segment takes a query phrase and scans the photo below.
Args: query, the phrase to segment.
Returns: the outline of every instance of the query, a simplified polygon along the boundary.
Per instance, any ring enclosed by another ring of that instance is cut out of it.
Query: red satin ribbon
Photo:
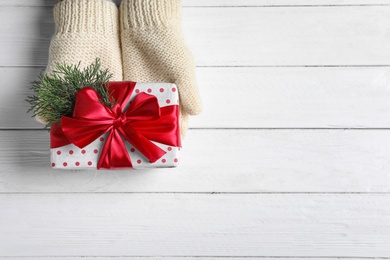
[[[177,105],[169,106],[160,108],[156,97],[145,93],[140,93],[130,103],[127,109],[126,106],[135,87],[136,83],[132,82],[109,82],[109,90],[112,97],[116,102],[115,106],[111,109],[100,102],[100,97],[94,89],[87,87],[84,88],[77,93],[75,107],[72,119],[63,115],[61,125],[54,125],[51,130],[51,148],[57,148],[72,143],[78,147],[83,148],[91,143],[108,131],[109,133],[98,162],[98,169],[102,168],[111,169],[115,168],[132,167],[131,161],[124,142],[125,140],[132,144],[136,149],[153,163],[163,156],[166,152],[154,144],[153,141],[173,146],[181,146],[180,141],[180,132],[178,123],[179,109]]]

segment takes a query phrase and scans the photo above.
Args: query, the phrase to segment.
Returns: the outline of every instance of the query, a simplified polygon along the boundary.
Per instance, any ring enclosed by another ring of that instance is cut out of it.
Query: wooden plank
[[[386,34],[390,26],[390,6],[370,6],[364,7],[358,6],[320,7],[313,8],[303,7],[289,8],[291,7],[269,8],[255,7],[251,8],[233,7],[210,8],[206,7],[184,9],[183,25],[186,38],[190,47],[193,51],[199,66],[303,66],[390,65],[390,38]],[[45,65],[47,61],[47,52],[49,45],[49,40],[54,31],[51,11],[51,7],[1,7],[0,12],[0,34],[8,36],[0,38],[0,53],[1,59],[0,66],[30,66]]]
[[[385,65],[390,64],[390,52],[389,48],[390,40],[385,31],[390,22],[390,7],[382,7],[298,8],[202,8],[189,9],[184,15],[184,31],[189,44],[200,66],[289,66],[342,65]],[[200,18],[199,14],[206,18]]]
[[[198,68],[198,81],[204,105],[204,112],[199,116],[191,118],[191,127],[196,128],[364,128],[390,128],[390,119],[388,115],[390,110],[390,72],[389,67],[372,68],[368,67],[350,67],[348,68]],[[43,68],[0,68],[0,77],[3,85],[0,89],[0,128],[42,128],[27,112],[29,107],[25,100],[30,93],[29,88],[29,82],[36,79]]]
[[[82,256],[81,256],[75,256],[71,257],[55,257],[56,260],[112,260],[113,257]],[[145,256],[141,257],[135,257],[129,256],[123,257],[118,257],[122,260],[143,260],[147,259],[160,260],[164,260],[168,257],[159,257],[153,256],[149,257]],[[275,260],[275,257],[261,257],[257,256],[255,257],[234,257],[235,260],[246,260],[254,258],[264,260]],[[312,258],[308,257],[302,258],[294,257],[288,256],[290,257],[278,257],[277,260],[315,260],[319,258]],[[216,256],[218,257],[201,257],[202,260],[230,260],[233,258],[229,256],[225,257]],[[25,256],[21,257],[12,257],[12,260],[42,260],[42,257],[34,257]],[[174,260],[199,260],[198,256],[194,257],[190,257],[186,256],[182,257],[176,257],[175,255]],[[349,257],[342,259],[353,260],[376,260],[379,258],[371,257],[373,258],[368,257],[362,258]],[[337,257],[327,258],[321,257],[321,260],[341,260]],[[11,259],[8,257],[1,257],[0,255],[0,259]],[[380,258],[383,260],[390,259],[390,258]]]
[[[199,85],[204,105],[204,113],[191,119],[191,126],[197,128],[207,127],[224,128],[386,128],[390,127],[390,119],[389,115],[390,107],[390,72],[389,67],[377,68],[362,67],[336,68],[306,68],[198,68]]]
[[[115,257],[138,256],[222,256],[251,256],[284,257],[288,256],[317,257],[390,257],[390,194],[335,194],[331,195],[279,194],[249,194],[245,195],[227,194],[81,194],[0,194],[1,216],[0,256],[111,256]]]
[[[363,5],[387,5],[389,4],[388,0],[292,0],[226,0],[182,0],[183,6],[186,7],[211,6],[213,7],[226,6],[243,6],[247,7],[258,6],[322,6],[324,5],[329,6],[341,6],[346,5],[350,6]],[[0,6],[53,6],[55,2],[51,0],[0,0]],[[121,0],[113,0],[118,5],[120,4]]]
[[[378,5],[389,5],[389,0],[210,0],[182,0],[184,6],[192,7],[205,6],[211,6],[215,7],[220,6],[231,6],[254,7],[270,7],[289,6],[293,7],[300,6],[348,6],[371,5],[369,6]]]
[[[92,192],[96,193],[123,192],[290,192],[390,192],[390,163],[388,159],[390,152],[390,130],[191,130],[184,142],[180,165],[177,169],[161,169],[137,171],[128,170],[120,171],[74,171],[52,170],[49,165],[49,137],[46,131],[0,131],[0,193],[47,192],[51,193],[64,192]]]

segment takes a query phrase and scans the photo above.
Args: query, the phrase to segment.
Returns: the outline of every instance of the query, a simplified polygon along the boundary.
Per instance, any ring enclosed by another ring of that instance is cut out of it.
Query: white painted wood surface
[[[141,260],[150,259],[157,260],[161,260],[169,258],[173,258],[176,260],[200,260],[198,259],[207,260],[231,260],[232,258],[236,260],[260,259],[263,260],[275,260],[275,257],[229,257],[231,256],[225,257],[187,257],[189,256],[180,257],[174,256],[176,257],[158,257],[154,256],[150,257],[146,256],[138,257],[117,257],[109,256],[111,257],[87,256],[83,256],[61,257],[57,257],[56,255],[55,259],[58,260],[108,260],[120,258],[119,259]],[[30,260],[41,260],[43,257],[0,257],[0,259],[4,259],[23,260],[27,259]],[[357,260],[378,259],[374,257],[372,258],[363,257],[365,258],[348,257],[347,260]],[[284,259],[303,260],[312,259],[305,257],[303,258],[277,257],[277,259]],[[321,257],[320,260],[335,260],[344,259],[346,258],[328,257]]]
[[[154,256],[150,257],[146,256],[138,257],[112,257],[114,256],[107,257],[91,256],[87,257],[83,256],[80,257],[76,256],[71,257],[55,257],[56,260],[108,260],[120,258],[118,259],[142,260],[149,259],[158,260],[162,260],[170,257],[159,257]],[[170,258],[177,260],[200,260],[198,259],[207,260],[231,260],[232,258],[236,260],[261,259],[262,260],[275,260],[275,257],[230,257],[231,256],[225,257],[189,257],[187,256],[183,257],[179,257],[175,256]],[[26,260],[24,259],[33,260],[41,260],[43,257],[0,257],[0,259],[8,259],[10,258],[14,260]],[[303,260],[307,260],[307,257],[302,258],[277,257],[277,259],[284,259]],[[364,258],[348,257],[347,260],[360,260],[375,259],[379,258]],[[321,257],[320,260],[338,260],[344,258],[328,257]]]
[[[3,255],[52,256],[63,256],[63,252],[69,252],[67,256],[95,255],[121,256],[125,255],[144,256],[229,256],[248,256],[255,257],[262,254],[269,256],[286,256],[331,257],[336,251],[340,257],[382,257],[390,254],[390,208],[382,206],[390,204],[390,198],[387,194],[355,195],[335,194],[331,195],[283,194],[145,194],[82,194],[26,194],[0,195],[0,202],[2,206],[3,224],[0,228],[1,234],[8,239],[0,243],[0,250]],[[23,245],[23,252],[15,252],[14,245]],[[16,211],[14,204],[21,205]]]
[[[90,259],[191,259],[263,259],[324,260],[347,259],[390,259],[390,36],[390,0],[183,0],[183,31],[198,63],[198,77],[205,108],[204,113],[191,121],[192,125],[184,144],[181,166],[177,169],[134,171],[54,171],[49,168],[48,134],[25,113],[28,105],[23,101],[29,93],[28,85],[45,66],[50,38],[54,30],[51,11],[54,0],[0,0],[0,155],[0,259],[52,259],[67,260]]]
[[[286,6],[354,6],[364,6],[385,5],[389,5],[388,0],[319,0],[251,0],[186,0],[182,0],[183,7],[205,7],[209,6],[218,7],[234,6],[253,7],[263,7]],[[56,1],[48,0],[1,0],[2,6],[53,6]],[[112,0],[119,5],[122,0]]]
[[[339,192],[390,192],[390,176],[389,172],[390,162],[390,131],[386,130],[238,130],[211,130],[191,130],[185,141],[179,168],[175,169],[157,169],[137,172],[131,171],[58,171],[49,168],[48,133],[44,131],[0,131],[0,141],[3,145],[0,149],[0,157],[4,160],[1,164],[0,179],[0,193],[46,192],[92,192],[96,193],[117,192],[217,192]]]
[[[390,67],[360,67],[324,68],[312,67],[306,68],[245,68],[227,67],[220,68],[200,67],[198,71],[198,81],[205,109],[204,113],[191,119],[191,127],[196,128],[364,128],[390,128]],[[0,128],[41,128],[40,124],[31,119],[31,114],[27,114],[28,104],[24,101],[30,93],[27,87],[30,81],[44,69],[40,68],[7,68],[0,68],[0,77],[4,86],[0,90]]]
[[[323,66],[390,65],[390,39],[386,32],[390,27],[390,6],[362,6],[266,7],[252,7],[248,8],[231,6],[232,7],[188,7],[183,10],[183,28],[189,47],[193,50],[198,66]],[[0,66],[28,66],[45,65],[47,61],[47,50],[50,38],[54,30],[52,22],[51,7],[33,7],[5,6],[0,9],[0,35],[8,35],[0,39],[1,48],[0,53],[1,57]],[[24,17],[16,20],[15,17]]]

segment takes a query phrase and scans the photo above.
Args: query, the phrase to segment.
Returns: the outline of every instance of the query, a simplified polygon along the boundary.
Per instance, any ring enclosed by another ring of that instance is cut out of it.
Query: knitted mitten
[[[112,80],[122,80],[122,66],[119,33],[119,19],[118,8],[113,2],[104,0],[64,0],[58,2],[54,7],[55,33],[51,41],[49,52],[49,59],[46,73],[50,74],[55,67],[55,63],[65,63],[71,65],[80,63],[80,67],[83,68],[94,62],[96,58],[100,59],[102,69],[108,69],[113,75]],[[36,117],[38,122],[45,123],[42,118]]]
[[[122,59],[123,59],[124,79],[139,82],[164,82],[175,83],[179,90],[181,106],[181,126],[183,136],[188,126],[188,115],[195,115],[201,112],[201,104],[195,78],[195,64],[191,55],[184,43],[181,30],[181,0],[123,0],[120,7],[121,25]]]
[[[64,0],[55,5],[54,10],[54,17],[56,29],[55,34],[52,39],[49,51],[49,57],[48,66],[46,72],[50,73],[53,69],[56,63],[76,64],[80,62],[82,68],[89,65],[94,62],[96,58],[100,58],[101,64],[103,69],[108,68],[113,75],[112,80],[122,80],[122,70],[120,46],[119,31],[119,19],[117,7],[114,3],[104,0]]]

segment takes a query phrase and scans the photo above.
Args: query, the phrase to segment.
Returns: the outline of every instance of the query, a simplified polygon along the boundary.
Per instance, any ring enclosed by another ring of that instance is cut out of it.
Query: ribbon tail
[[[156,162],[158,160],[167,153],[152,142],[142,135],[130,130],[124,131],[121,128],[121,133],[126,140],[130,143],[144,156],[152,163]]]
[[[113,129],[108,136],[103,148],[99,159],[97,168],[99,169],[103,168],[107,169],[124,168],[133,167],[129,156],[124,141],[117,130]]]

